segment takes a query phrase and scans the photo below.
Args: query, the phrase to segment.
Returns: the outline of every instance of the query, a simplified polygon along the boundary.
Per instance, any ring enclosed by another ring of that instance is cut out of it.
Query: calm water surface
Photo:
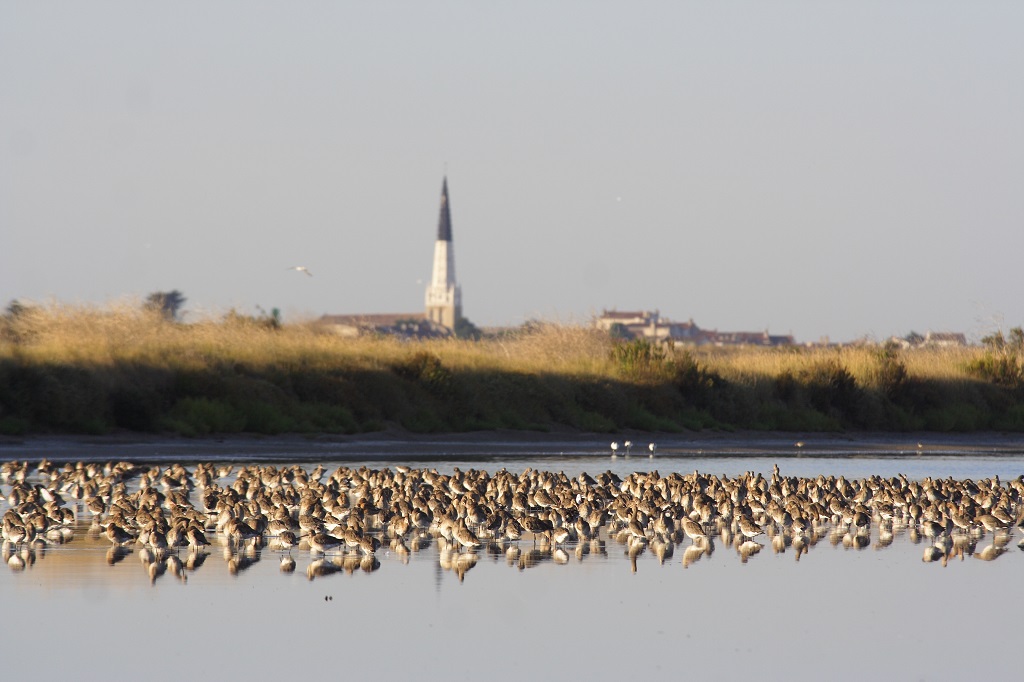
[[[653,545],[634,557],[615,537],[541,552],[527,539],[511,547],[482,547],[471,555],[443,552],[432,542],[403,555],[382,546],[374,558],[328,561],[331,574],[317,576],[308,550],[263,548],[232,557],[215,541],[196,568],[150,576],[136,549],[114,556],[109,542],[82,524],[70,542],[36,550],[20,570],[0,569],[0,632],[7,679],[83,677],[88,670],[112,679],[228,675],[234,678],[371,675],[430,679],[462,675],[481,679],[632,678],[639,673],[730,679],[753,675],[769,679],[959,679],[980,674],[1013,680],[1023,664],[1017,643],[1024,596],[1024,553],[1017,548],[1020,530],[1009,538],[1004,555],[986,562],[993,536],[980,537],[944,564],[921,561],[929,541],[899,528],[891,539],[880,537],[877,526],[860,549],[826,533],[804,551],[761,535],[759,553],[746,557],[717,537],[708,552],[690,550],[690,539],[659,553]],[[456,467],[519,472],[528,467],[576,474],[656,470],[734,475],[751,470],[768,475],[776,462],[784,475],[894,476],[1010,479],[1024,473],[1024,455],[1002,451],[898,456],[893,453],[824,453],[781,458],[779,453],[682,453],[654,458],[537,451],[490,456],[483,454],[416,458],[412,465],[449,473]],[[359,461],[323,459],[314,451],[307,465],[390,467],[402,460],[383,454]],[[286,555],[295,559],[294,572],[281,571]],[[187,548],[177,554],[187,563]]]

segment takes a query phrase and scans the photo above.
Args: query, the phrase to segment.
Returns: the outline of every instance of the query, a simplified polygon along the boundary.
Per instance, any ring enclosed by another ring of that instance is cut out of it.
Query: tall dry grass
[[[386,368],[412,354],[425,351],[436,355],[452,369],[545,372],[590,375],[606,374],[610,368],[608,355],[611,343],[606,335],[591,329],[542,323],[497,339],[474,341],[435,339],[411,343],[388,336],[349,337],[336,335],[313,323],[268,328],[254,319],[213,320],[185,325],[167,320],[159,313],[129,304],[99,307],[53,304],[29,308],[15,319],[5,320],[0,342],[0,357],[9,357],[16,353],[24,361],[101,366],[124,360],[168,367],[192,366],[226,362],[243,363],[257,368],[300,366],[308,368],[351,367]]]
[[[774,380],[786,372],[797,374],[811,365],[834,361],[847,368],[861,386],[871,386],[875,379],[883,349],[876,347],[859,346],[840,348],[763,348],[747,347],[725,348],[700,348],[693,351],[695,356],[709,368],[728,380],[744,384],[756,384]],[[979,380],[970,372],[969,365],[985,354],[985,349],[980,347],[956,348],[920,348],[895,351],[895,357],[905,365],[909,377],[924,380],[938,380],[956,382],[971,382]]]
[[[977,347],[939,350],[704,348],[677,347],[666,352],[637,343],[626,349],[598,330],[554,323],[534,324],[502,337],[473,342],[451,339],[404,342],[392,337],[340,337],[313,323],[275,325],[235,314],[190,324],[173,323],[135,302],[97,307],[55,304],[25,308],[0,319],[0,432],[132,429],[208,433],[224,430],[289,431],[379,429],[393,422],[413,430],[433,431],[484,428],[545,428],[558,424],[589,430],[702,428],[819,429],[842,428],[967,430],[981,428],[1024,428],[1020,354],[993,358],[991,350]]]
[[[312,323],[266,328],[255,320],[230,322],[212,320],[191,324],[171,323],[157,313],[130,303],[100,307],[59,304],[31,307],[14,319],[5,320],[0,338],[0,357],[18,356],[28,361],[101,366],[121,359],[169,367],[225,362],[242,363],[259,368],[270,366],[320,368],[340,366],[386,368],[416,352],[431,352],[453,369],[511,371],[605,377],[616,370],[611,351],[614,341],[596,329],[542,322],[500,338],[469,341],[446,339],[410,343],[386,336],[342,337]],[[878,348],[865,347],[830,349],[730,347],[678,347],[677,352],[688,352],[704,366],[729,381],[748,385],[774,380],[785,372],[796,373],[817,362],[834,361],[846,367],[861,385],[870,385],[878,364]],[[968,367],[987,352],[979,347],[942,349],[916,349],[897,353],[913,378],[965,382],[977,380]]]

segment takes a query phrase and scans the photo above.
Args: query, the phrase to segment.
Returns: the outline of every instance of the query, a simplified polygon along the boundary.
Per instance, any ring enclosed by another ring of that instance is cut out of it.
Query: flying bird
[[[287,269],[293,270],[304,273],[308,276],[312,277],[313,276],[307,267],[299,265],[297,266],[293,266]]]

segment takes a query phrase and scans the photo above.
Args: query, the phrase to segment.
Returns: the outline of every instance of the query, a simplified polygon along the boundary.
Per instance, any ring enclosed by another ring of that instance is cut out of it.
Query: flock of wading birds
[[[529,469],[519,474],[455,469],[451,475],[401,465],[381,470],[341,467],[329,474],[319,465],[310,472],[300,466],[181,464],[141,466],[126,462],[53,464],[45,459],[36,465],[15,461],[0,465],[0,479],[7,505],[2,524],[3,558],[10,568],[23,571],[49,545],[70,542],[78,531],[111,542],[106,560],[113,565],[136,550],[152,581],[168,572],[182,579],[204,563],[214,542],[220,546],[231,574],[258,562],[262,546],[280,551],[281,571],[295,571],[292,549],[309,553],[308,579],[340,571],[376,571],[382,545],[406,562],[412,552],[437,545],[441,566],[463,576],[476,564],[480,550],[522,569],[550,560],[560,564],[593,554],[606,555],[609,540],[622,545],[635,572],[637,558],[649,549],[662,564],[683,544],[684,567],[715,551],[715,541],[735,549],[743,563],[765,546],[757,540],[763,535],[777,554],[792,549],[797,560],[825,536],[832,544],[861,550],[871,544],[872,528],[877,530],[876,548],[887,547],[901,530],[915,543],[924,543],[923,562],[946,562],[952,557],[992,560],[1005,553],[1015,528],[1024,526],[1024,474],[1012,480],[907,479],[904,475],[850,480],[829,476],[809,478],[783,476],[776,465],[769,478],[753,471],[734,477],[701,474],[632,473],[623,479],[611,472],[570,478],[563,474]],[[992,541],[981,549],[976,546],[989,533]]]

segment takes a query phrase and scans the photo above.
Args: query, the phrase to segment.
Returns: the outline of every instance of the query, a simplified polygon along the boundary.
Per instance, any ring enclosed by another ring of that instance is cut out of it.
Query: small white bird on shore
[[[648,446],[649,452],[649,458],[653,458],[655,454],[657,447],[657,446],[654,442],[650,442]]]
[[[630,454],[633,444],[631,440],[626,440],[623,445],[624,445],[626,452],[626,453],[627,458]]]
[[[288,268],[289,270],[293,270],[304,273],[311,278],[313,276],[310,270],[305,266],[298,265]]]
[[[619,448],[619,442],[611,442],[610,447],[612,452],[611,457],[613,459],[617,458],[617,452]]]

